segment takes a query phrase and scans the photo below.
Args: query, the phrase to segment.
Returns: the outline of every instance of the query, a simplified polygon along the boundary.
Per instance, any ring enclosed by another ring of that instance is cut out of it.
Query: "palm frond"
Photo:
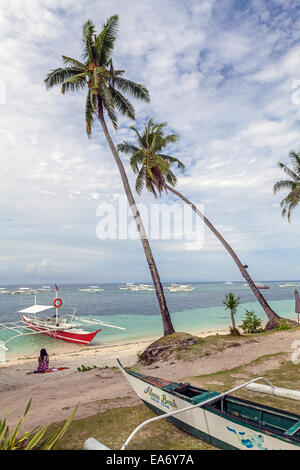
[[[86,65],[83,63],[75,59],[62,55],[62,59],[64,63],[68,68],[69,66],[82,71],[86,70]]]
[[[122,143],[117,145],[118,151],[119,151],[126,154],[134,154],[137,152],[139,152],[139,148],[135,146],[132,142],[124,141]]]
[[[86,78],[86,74],[84,71],[83,73],[75,75],[75,76],[69,78],[63,82],[61,90],[63,94],[67,91],[77,91],[86,87],[87,83]]]
[[[143,166],[140,170],[137,177],[136,182],[136,183],[135,187],[138,194],[140,195],[143,189],[145,180],[145,167]]]
[[[169,170],[166,174],[165,176],[166,180],[168,183],[169,184],[173,187],[175,187],[177,182],[177,177],[175,176],[171,170]]]
[[[289,180],[280,180],[276,184],[275,183],[273,188],[274,194],[278,193],[280,190],[284,189],[288,189],[292,190],[295,189],[296,185],[297,184],[293,181]]]
[[[48,89],[52,88],[53,86],[60,85],[67,80],[77,75],[82,73],[82,70],[72,67],[68,67],[64,68],[58,68],[51,71],[46,77],[44,81],[45,81],[46,87]]]
[[[95,111],[92,105],[91,100],[90,94],[90,90],[88,90],[87,98],[86,101],[85,112],[86,126],[86,130],[88,137],[91,137],[92,132],[92,128],[94,120]]]
[[[96,51],[94,42],[95,28],[95,27],[91,20],[89,20],[83,25],[82,32],[82,39],[84,47],[83,48],[83,56],[86,61],[86,64],[93,62],[95,62],[96,56]]]
[[[133,154],[130,160],[130,163],[131,167],[136,174],[139,170],[139,165],[142,165],[145,159],[144,153],[141,149]]]
[[[280,162],[278,164],[280,168],[282,168],[287,175],[295,181],[299,178],[298,177],[289,167],[284,164]]]
[[[129,118],[133,120],[135,119],[134,109],[132,105],[127,98],[114,88],[110,87],[110,91],[112,95],[114,105],[123,116],[127,116]]]
[[[132,81],[119,76],[115,76],[114,79],[115,87],[116,87],[123,92],[137,99],[142,100],[148,102],[150,101],[150,96],[149,92],[145,86],[141,84],[136,83]]]
[[[177,168],[183,170],[185,169],[185,165],[178,159],[174,157],[168,156],[170,155],[158,154],[159,156],[160,157],[165,160],[172,164],[177,164]]]
[[[119,23],[119,19],[118,15],[112,15],[106,22],[103,26],[101,32],[95,39],[96,52],[97,56],[97,61],[99,65],[103,65],[107,66],[113,49],[115,41],[117,37]]]

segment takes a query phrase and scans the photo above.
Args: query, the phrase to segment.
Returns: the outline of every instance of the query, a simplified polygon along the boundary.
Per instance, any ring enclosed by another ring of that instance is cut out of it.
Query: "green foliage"
[[[278,325],[277,330],[286,330],[291,329],[291,327],[287,321],[283,319],[280,319],[279,323],[279,327]]]
[[[256,315],[255,312],[246,310],[245,308],[245,318],[244,318],[242,323],[240,326],[246,334],[247,333],[258,333],[263,332],[261,321]]]
[[[300,153],[296,153],[295,151],[290,151],[289,156],[292,162],[292,169],[283,163],[279,162],[279,166],[284,172],[288,177],[289,179],[280,180],[275,184],[273,188],[274,194],[282,190],[289,190],[288,195],[281,201],[282,217],[287,216],[289,223],[292,212],[300,202]]]
[[[18,424],[16,426],[12,433],[10,433],[9,427],[6,422],[7,416],[2,420],[0,420],[0,450],[53,450],[60,441],[68,429],[78,408],[78,404],[68,419],[62,427],[57,429],[44,438],[48,428],[48,425],[39,430],[36,428],[31,431],[25,432],[22,437],[18,437],[19,435],[20,427],[31,406],[32,399],[30,399],[27,405],[24,413]]]
[[[175,175],[171,170],[172,165],[176,164],[177,169],[184,170],[184,166],[182,162],[176,158],[164,154],[163,151],[170,143],[174,143],[179,140],[179,136],[174,134],[166,135],[164,129],[168,124],[164,122],[156,125],[151,118],[145,126],[142,134],[133,126],[130,127],[136,134],[136,142],[123,141],[123,143],[118,145],[118,150],[131,156],[130,162],[132,169],[137,176],[136,183],[136,190],[139,195],[145,186],[155,197],[165,189],[164,183],[168,183],[172,186],[176,185],[177,179]]]
[[[113,15],[107,20],[99,34],[97,34],[93,22],[89,20],[85,23],[82,30],[83,62],[66,56],[61,56],[65,66],[50,71],[45,80],[46,88],[49,89],[60,84],[62,93],[80,91],[86,87],[88,90],[85,108],[86,130],[89,137],[91,136],[92,128],[94,122],[94,118],[102,118],[105,110],[115,129],[117,129],[117,111],[123,115],[131,119],[135,119],[134,108],[124,94],[126,94],[134,98],[148,102],[150,101],[149,93],[146,87],[122,77],[124,70],[115,70],[111,57],[117,35],[119,22],[118,15]]]
[[[143,352],[139,350],[138,352],[137,350],[137,355],[138,361],[141,357],[142,353]]]
[[[82,366],[77,368],[78,371],[81,372],[86,372],[96,368],[98,367],[95,364],[93,367],[82,365]]]
[[[225,310],[232,310],[235,314],[237,309],[237,308],[240,303],[240,298],[239,296],[235,296],[231,291],[230,293],[226,294],[224,299],[222,302],[225,307]]]

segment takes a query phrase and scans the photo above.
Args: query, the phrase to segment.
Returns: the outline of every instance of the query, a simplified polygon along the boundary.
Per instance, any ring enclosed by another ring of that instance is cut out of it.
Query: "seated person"
[[[44,372],[49,369],[49,357],[47,352],[45,349],[41,349],[39,358],[38,359],[38,367],[36,371],[37,372]]]

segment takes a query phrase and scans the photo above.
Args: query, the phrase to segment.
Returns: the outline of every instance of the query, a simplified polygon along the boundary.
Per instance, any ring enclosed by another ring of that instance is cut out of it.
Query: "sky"
[[[0,208],[0,284],[37,283],[125,282],[150,281],[150,276],[140,240],[136,237],[99,237],[99,224],[103,219],[103,206],[117,208],[124,192],[118,171],[100,127],[96,125],[91,140],[86,137],[84,117],[85,93],[61,95],[59,87],[46,91],[44,80],[49,71],[62,65],[61,54],[81,59],[81,28],[91,18],[98,31],[107,18],[114,14],[119,14],[120,26],[113,56],[115,68],[126,70],[126,77],[148,87],[151,103],[133,102],[136,112],[136,122],[120,117],[118,133],[109,127],[115,144],[134,138],[130,125],[142,129],[148,118],[168,123],[167,131],[178,134],[181,141],[168,147],[168,153],[180,159],[185,165],[185,171],[178,173],[177,189],[204,210],[205,214],[247,265],[254,280],[277,280],[300,279],[300,208],[294,212],[290,224],[281,215],[280,202],[287,193],[273,194],[273,184],[284,176],[277,162],[289,163],[289,151],[300,151],[300,4],[292,0],[129,0],[2,0],[0,8],[0,55],[1,65],[0,92],[0,163],[1,185]],[[150,237],[150,242],[162,281],[204,281],[243,280],[230,256],[208,229],[200,226],[198,239]],[[153,207],[180,205],[177,212],[183,214],[182,202],[167,194],[155,201],[150,194],[134,195],[153,226],[158,223],[149,216]],[[135,180],[127,156],[121,155],[133,190]]]

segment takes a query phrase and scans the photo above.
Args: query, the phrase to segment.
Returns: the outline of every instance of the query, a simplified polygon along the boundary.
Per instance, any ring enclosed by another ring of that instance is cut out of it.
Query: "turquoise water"
[[[126,328],[126,330],[121,330],[105,327],[91,343],[91,347],[144,339],[162,335],[162,323],[156,297],[155,291],[134,291],[120,290],[118,284],[102,284],[104,291],[94,293],[78,291],[87,285],[65,285],[59,286],[59,296],[63,301],[64,312],[72,313],[72,307],[76,308],[76,314],[85,318],[93,318]],[[266,317],[250,288],[244,287],[242,282],[229,285],[222,283],[194,283],[195,290],[188,292],[171,292],[165,290],[168,305],[175,330],[188,332],[203,331],[228,328],[230,324],[230,313],[224,310],[222,302],[226,293],[231,292],[240,296],[242,302],[236,315],[236,321],[239,325],[244,316],[245,309],[252,310],[265,322]],[[14,340],[9,343],[9,356],[37,354],[41,347],[46,347],[50,351],[57,351],[82,348],[78,345],[73,345],[41,335],[28,335]],[[270,289],[261,292],[274,310],[283,317],[296,318],[294,307],[294,287],[279,288],[285,281],[268,282]],[[0,322],[11,322],[19,320],[18,310],[31,306],[34,302],[34,295],[10,295],[0,295]],[[55,297],[54,293],[37,293],[37,303],[51,305]],[[0,340],[5,340],[14,333],[0,330]],[[10,290],[16,290],[19,286],[3,286]],[[94,327],[84,328],[92,332]],[[31,285],[27,287],[35,288],[39,286]],[[299,281],[292,282],[299,286]]]

